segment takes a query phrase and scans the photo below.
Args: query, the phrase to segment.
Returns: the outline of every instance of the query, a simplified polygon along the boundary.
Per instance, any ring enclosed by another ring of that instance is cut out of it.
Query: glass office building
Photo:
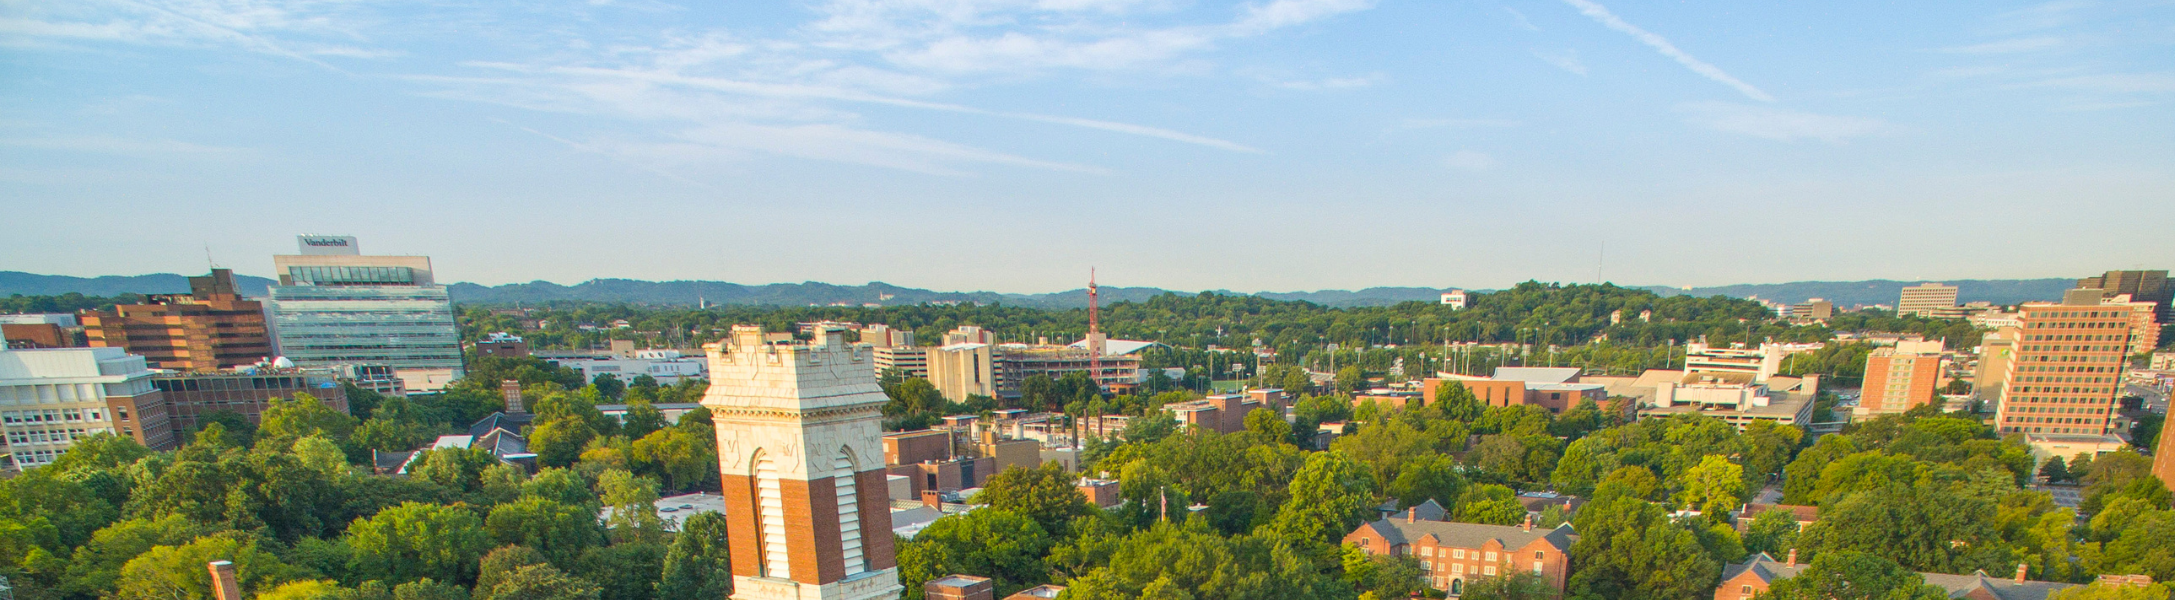
[[[274,256],[279,284],[271,287],[266,306],[278,353],[299,367],[336,367],[366,365],[391,368],[406,381],[425,371],[437,372],[429,379],[440,382],[463,375],[463,356],[454,311],[447,288],[435,283],[427,256],[363,256],[357,251],[352,237],[302,236],[303,254]],[[325,239],[342,242],[329,250]],[[410,381],[409,389],[429,389]]]
[[[449,294],[443,286],[346,286],[298,285],[271,287],[269,304],[281,354],[299,366],[331,366],[343,364],[378,364],[400,369],[461,367],[461,348]]]

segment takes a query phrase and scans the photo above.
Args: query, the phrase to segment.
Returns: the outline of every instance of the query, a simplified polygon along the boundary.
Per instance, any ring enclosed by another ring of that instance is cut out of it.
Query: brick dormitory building
[[[1926,583],[1944,589],[1950,598],[1969,600],[2045,600],[2056,592],[2079,586],[2075,584],[2028,580],[2026,565],[2019,564],[2015,573],[2008,578],[1995,577],[1981,571],[1966,575],[1935,573],[1920,573]],[[1769,590],[1775,582],[1797,576],[1807,568],[1808,564],[1799,560],[1793,549],[1780,561],[1764,553],[1757,553],[1740,563],[1730,565],[1725,569],[1722,582],[1714,592],[1713,600],[1750,600]],[[2151,586],[2151,577],[2142,575],[2102,575],[2093,585],[2118,586]]]
[[[1569,523],[1552,529],[1534,526],[1530,516],[1524,525],[1506,526],[1446,521],[1443,508],[1432,502],[1393,513],[1385,509],[1386,518],[1361,525],[1343,538],[1342,543],[1371,555],[1409,556],[1419,561],[1426,584],[1456,599],[1478,580],[1517,573],[1533,573],[1559,591],[1565,588],[1570,572],[1571,550],[1579,536]],[[1968,575],[1920,573],[1926,583],[1946,590],[1950,598],[1973,600],[2046,600],[2052,593],[2077,586],[2073,584],[2029,580],[2022,564],[2012,577],[1995,577],[1979,571]],[[1760,552],[1740,563],[1728,565],[1712,597],[1716,600],[1750,600],[1769,590],[1775,582],[1800,575],[1807,567],[1792,550],[1782,561]],[[2133,586],[2152,585],[2149,575],[2105,575],[2092,585]],[[1803,524],[1817,518],[1807,514],[1809,507],[1772,506],[1768,509],[1792,510]],[[1738,516],[1742,521],[1752,516],[1750,511]]]
[[[1342,541],[1370,555],[1413,556],[1420,562],[1427,584],[1454,597],[1462,595],[1469,581],[1526,571],[1539,576],[1557,590],[1563,589],[1569,572],[1570,550],[1577,536],[1568,524],[1553,528],[1536,528],[1530,518],[1520,527],[1431,520],[1425,517],[1440,517],[1440,511],[1409,509],[1397,515],[1360,526]]]

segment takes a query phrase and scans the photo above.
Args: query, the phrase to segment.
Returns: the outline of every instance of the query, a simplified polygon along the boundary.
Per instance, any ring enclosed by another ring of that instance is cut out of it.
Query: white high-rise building
[[[1958,287],[1936,283],[1925,283],[1920,285],[1902,288],[1896,312],[1900,315],[1945,316],[1954,312],[1958,299]]]

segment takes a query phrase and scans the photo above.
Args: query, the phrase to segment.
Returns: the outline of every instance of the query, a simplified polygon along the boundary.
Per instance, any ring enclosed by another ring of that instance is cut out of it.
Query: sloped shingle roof
[[[1496,540],[1507,549],[1521,548],[1537,540],[1544,540],[1561,551],[1567,552],[1576,538],[1575,532],[1568,524],[1552,529],[1535,528],[1529,531],[1522,527],[1423,520],[1409,522],[1399,519],[1383,519],[1363,526],[1374,529],[1392,545],[1408,544],[1433,534],[1438,544],[1451,547],[1480,548],[1489,540]]]

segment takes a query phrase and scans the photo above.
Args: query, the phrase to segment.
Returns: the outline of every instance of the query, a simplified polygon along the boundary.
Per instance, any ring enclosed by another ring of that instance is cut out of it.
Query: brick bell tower
[[[881,440],[881,408],[887,400],[878,386],[870,352],[845,341],[841,331],[820,331],[813,342],[769,341],[758,326],[738,325],[727,340],[707,345],[711,383],[701,403],[713,413],[729,531],[735,600],[860,600],[896,598],[902,589],[897,579]]]

